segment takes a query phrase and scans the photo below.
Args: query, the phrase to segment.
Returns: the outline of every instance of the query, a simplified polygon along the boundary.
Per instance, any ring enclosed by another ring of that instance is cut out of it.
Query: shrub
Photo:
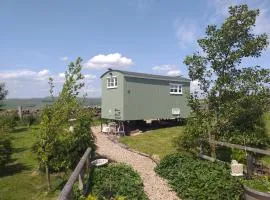
[[[217,163],[213,163],[196,158],[182,155],[178,154],[173,154],[165,157],[161,161],[155,170],[161,176],[167,179],[172,187],[182,199],[226,199],[230,200],[235,199],[239,199],[242,194],[242,187],[240,181],[230,175],[229,167],[225,164]]]
[[[15,125],[14,124],[15,122],[11,119],[13,119],[12,116],[6,115],[0,117],[0,169],[4,167],[10,160],[12,151],[11,141],[9,135],[10,131],[11,132]]]
[[[12,148],[11,146],[11,142],[9,136],[7,134],[0,132],[0,169],[4,167],[9,161],[11,157]]]
[[[116,199],[141,200],[148,199],[144,192],[143,187],[143,183],[138,173],[136,172],[130,167],[124,164],[111,164],[107,167],[99,168],[95,168],[93,173],[92,180],[92,186],[91,188],[92,194],[96,195],[100,199]]]

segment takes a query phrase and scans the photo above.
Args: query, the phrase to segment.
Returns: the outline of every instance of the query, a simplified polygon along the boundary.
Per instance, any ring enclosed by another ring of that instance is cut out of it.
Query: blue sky
[[[133,71],[169,75],[176,75],[180,74],[187,77],[187,69],[183,62],[184,57],[197,50],[196,40],[203,36],[205,28],[208,24],[219,24],[227,17],[227,6],[246,2],[252,8],[260,8],[262,13],[253,32],[258,33],[266,32],[270,37],[270,1],[247,1],[195,0],[182,1],[176,0],[165,1],[159,0],[121,0],[109,1],[105,0],[79,1],[48,1],[24,0],[26,1],[1,0],[0,8],[0,82],[5,82],[9,93],[8,98],[48,97],[48,86],[47,81],[49,76],[53,77],[57,86],[56,93],[58,92],[63,82],[63,74],[68,64],[79,56],[83,58],[85,67],[82,72],[86,75],[86,87],[83,92],[87,92],[89,97],[100,97],[100,82],[99,77],[109,67]],[[269,68],[270,47],[260,59],[248,61],[253,65],[261,65]]]

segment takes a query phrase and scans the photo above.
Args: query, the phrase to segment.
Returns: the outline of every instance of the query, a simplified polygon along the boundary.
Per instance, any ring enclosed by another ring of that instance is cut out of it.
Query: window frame
[[[112,89],[113,88],[117,88],[118,87],[118,83],[117,76],[110,76],[106,78],[107,82],[106,81],[107,88]]]
[[[182,88],[183,84],[172,83],[168,84],[170,85],[169,92],[171,94],[178,95],[182,95],[183,93],[183,86]],[[176,91],[171,91],[174,90]]]

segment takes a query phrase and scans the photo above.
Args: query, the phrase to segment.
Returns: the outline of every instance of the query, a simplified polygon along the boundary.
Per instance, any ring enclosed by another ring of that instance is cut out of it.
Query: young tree
[[[5,98],[8,93],[8,90],[5,89],[5,84],[4,83],[0,83],[0,108],[2,106],[1,101]]]
[[[12,121],[7,117],[5,116],[1,116],[0,119],[0,168],[2,168],[7,164],[10,159],[11,155],[11,142],[8,134],[10,130],[10,126]],[[5,88],[5,84],[4,83],[0,83],[0,107],[2,106],[1,102],[6,96],[8,92]]]
[[[94,138],[90,130],[91,116],[83,110],[83,105],[77,98],[81,90],[84,85],[83,80],[83,75],[81,74],[82,64],[81,66],[82,59],[78,58],[75,62],[69,64],[68,69],[65,73],[65,80],[62,89],[53,105],[45,107],[42,114],[39,138],[35,146],[35,150],[37,153],[40,165],[45,167],[48,181],[48,187],[50,190],[50,171],[57,171],[66,170],[74,166],[87,148],[91,146],[94,151]],[[74,132],[69,131],[70,119],[75,119]],[[53,81],[50,77],[49,82],[51,96],[53,96]]]
[[[179,145],[188,148],[198,145],[198,138],[205,139],[218,139],[245,145],[259,146],[261,147],[267,145],[269,140],[266,134],[262,116],[269,104],[270,95],[269,91],[270,71],[259,66],[251,66],[253,60],[247,65],[246,58],[258,58],[267,47],[269,42],[266,34],[255,35],[252,28],[255,26],[256,18],[259,14],[259,10],[249,10],[247,5],[239,5],[237,6],[229,7],[229,16],[220,27],[213,25],[209,25],[206,29],[206,36],[197,41],[203,52],[197,52],[192,55],[185,58],[184,62],[188,67],[190,79],[199,81],[202,94],[196,93],[190,96],[189,103],[192,110],[192,114],[185,131],[182,141],[178,140]]]

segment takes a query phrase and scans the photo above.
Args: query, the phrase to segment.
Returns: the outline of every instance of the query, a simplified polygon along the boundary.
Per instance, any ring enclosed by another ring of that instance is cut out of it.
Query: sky
[[[261,9],[261,14],[257,19],[256,26],[253,31],[258,34],[267,33],[270,39],[270,1],[256,0],[245,1],[241,0],[172,0],[168,1],[158,0],[116,0],[112,1],[102,0],[83,0],[77,1],[65,0],[48,0],[44,1],[30,0],[19,1],[11,0],[0,0],[0,82],[4,82],[9,92],[7,98],[29,98],[49,96],[48,78],[53,77],[56,87],[55,94],[59,92],[64,80],[64,73],[69,63],[73,61],[79,56],[83,59],[83,73],[85,77],[85,87],[82,92],[87,93],[88,97],[100,97],[100,76],[109,68],[164,75],[181,75],[188,78],[187,68],[183,63],[184,57],[198,50],[197,39],[202,38],[207,24],[214,24],[220,25],[228,15],[227,9],[229,5],[245,3],[251,8],[257,8]],[[259,59],[249,61],[250,64],[269,68],[270,46]],[[198,87],[196,81],[191,83],[193,90]]]

